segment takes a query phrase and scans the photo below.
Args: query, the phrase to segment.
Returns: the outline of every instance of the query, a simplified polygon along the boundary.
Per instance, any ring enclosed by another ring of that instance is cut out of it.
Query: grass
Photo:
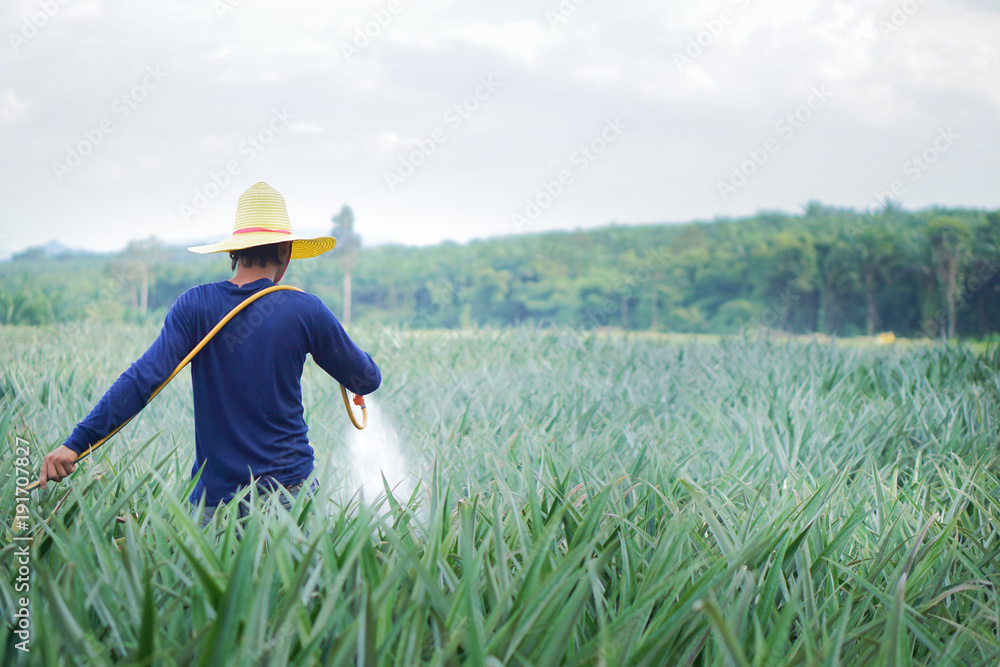
[[[31,654],[17,652],[10,623],[0,626],[7,664],[693,665],[981,665],[1000,661],[998,585],[1000,353],[929,345],[854,346],[802,341],[710,343],[524,329],[439,336],[389,331],[356,334],[384,369],[378,401],[395,423],[415,485],[412,493],[387,490],[370,506],[345,493],[348,427],[336,385],[310,364],[302,382],[322,491],[308,507],[304,497],[287,513],[274,500],[257,503],[238,540],[235,513],[222,513],[202,532],[186,501],[193,445],[190,382],[185,372],[85,468],[47,494],[36,493],[32,505]],[[155,335],[154,328],[109,327],[0,329],[0,429],[8,446],[0,457],[0,510],[14,518],[13,442],[16,436],[30,442],[34,462],[56,445]],[[0,608],[14,610],[18,596],[12,576],[0,580]],[[15,545],[8,520],[0,565],[13,574]]]

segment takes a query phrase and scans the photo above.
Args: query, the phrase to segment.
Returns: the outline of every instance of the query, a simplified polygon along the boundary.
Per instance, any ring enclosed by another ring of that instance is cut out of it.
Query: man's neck
[[[266,267],[256,266],[248,267],[241,265],[238,266],[233,277],[228,281],[240,287],[244,285],[261,279],[266,278],[274,282],[277,276],[278,267],[270,262]]]

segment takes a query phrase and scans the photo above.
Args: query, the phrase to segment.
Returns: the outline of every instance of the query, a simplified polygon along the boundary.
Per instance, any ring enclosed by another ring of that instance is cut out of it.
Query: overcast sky
[[[54,239],[73,247],[109,250],[152,235],[171,242],[218,240],[229,235],[239,193],[261,179],[284,193],[297,232],[328,232],[332,215],[349,203],[365,242],[425,243],[619,223],[675,222],[775,209],[796,212],[809,200],[862,209],[895,185],[895,197],[909,210],[934,204],[1000,208],[1000,4],[992,0],[725,0],[702,2],[623,0],[394,1],[252,0],[3,0],[0,10],[0,255]]]

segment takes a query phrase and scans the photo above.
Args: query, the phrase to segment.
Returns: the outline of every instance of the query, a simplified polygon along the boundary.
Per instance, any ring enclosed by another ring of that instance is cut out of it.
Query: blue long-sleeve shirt
[[[204,495],[207,506],[230,500],[238,489],[256,480],[265,484],[272,480],[287,486],[301,482],[314,468],[314,454],[308,440],[301,397],[301,377],[306,355],[310,353],[317,364],[347,389],[361,395],[373,392],[381,383],[380,371],[372,358],[353,343],[331,311],[315,295],[287,290],[265,295],[236,315],[191,361],[195,423],[195,459],[192,476],[204,465],[204,470],[190,499],[195,503]],[[78,424],[64,444],[79,454],[138,412],[186,354],[235,306],[252,294],[275,283],[265,278],[238,287],[229,281],[200,285],[185,291],[168,311],[162,330],[149,349],[117,379],[86,418]]]

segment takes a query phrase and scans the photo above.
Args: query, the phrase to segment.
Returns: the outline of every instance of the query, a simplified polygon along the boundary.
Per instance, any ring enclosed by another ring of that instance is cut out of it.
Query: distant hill
[[[755,335],[774,330],[846,336],[891,331],[900,336],[988,335],[1000,329],[1000,214],[992,211],[936,208],[910,212],[893,205],[868,213],[810,203],[800,215],[764,211],[750,217],[683,224],[615,225],[595,229],[536,233],[422,247],[387,245],[361,248],[353,272],[353,321],[417,328],[534,325]],[[223,280],[232,275],[226,256],[203,256],[149,239],[132,243],[119,254],[84,254],[51,243],[25,252],[0,265],[0,323],[34,324],[86,319],[161,321],[166,308],[186,289],[199,283]],[[342,274],[336,250],[318,258],[293,262],[284,280],[320,296],[339,316],[343,299]]]
[[[15,260],[31,260],[43,257],[55,258],[70,255],[93,255],[93,252],[81,249],[72,248],[65,245],[56,240],[51,240],[44,244],[36,246],[32,246],[22,251],[14,253],[12,252],[5,257],[0,254],[0,260],[10,259]]]

